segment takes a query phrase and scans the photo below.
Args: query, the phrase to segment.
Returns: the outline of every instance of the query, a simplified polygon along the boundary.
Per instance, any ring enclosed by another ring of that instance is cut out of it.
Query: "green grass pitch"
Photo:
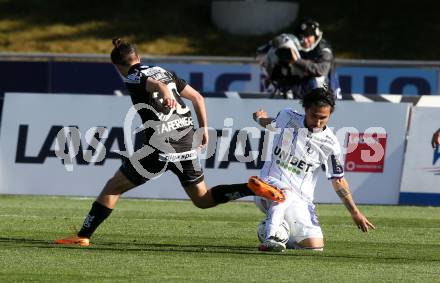
[[[398,281],[415,282],[440,282],[440,208],[423,207],[375,206],[360,206],[363,211],[377,227],[376,231],[366,234],[357,231],[343,205],[318,205],[317,210],[326,240],[326,247],[324,252],[290,250],[283,253],[263,253],[257,251],[256,225],[263,216],[252,203],[244,202],[231,203],[207,210],[197,209],[188,201],[121,199],[113,214],[98,230],[90,247],[65,247],[52,244],[52,240],[69,234],[70,226],[79,227],[93,200],[89,198],[10,196],[0,196],[0,282],[190,282],[394,282]]]

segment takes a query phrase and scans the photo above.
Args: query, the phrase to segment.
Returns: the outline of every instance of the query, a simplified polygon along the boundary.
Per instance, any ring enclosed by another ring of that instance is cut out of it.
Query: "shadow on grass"
[[[102,241],[96,244],[86,247],[56,245],[51,241],[22,238],[10,238],[0,237],[0,243],[4,246],[15,246],[52,249],[78,249],[92,251],[110,251],[133,252],[150,252],[195,253],[229,254],[244,255],[275,256],[300,257],[301,258],[307,257],[328,258],[338,259],[342,260],[346,259],[350,260],[354,259],[370,261],[381,261],[385,262],[389,261],[406,262],[410,261],[419,262],[440,262],[439,258],[416,258],[393,256],[387,256],[379,253],[375,256],[370,253],[355,255],[346,253],[342,254],[300,250],[288,250],[284,253],[268,252],[258,252],[257,247],[247,246],[236,246],[208,245],[190,244],[192,245],[178,244],[146,243],[124,242],[110,242]],[[359,242],[359,247],[363,244]]]
[[[179,244],[142,243],[130,242],[111,242],[101,241],[97,244],[92,244],[88,247],[80,247],[81,249],[100,250],[110,250],[133,251],[170,251],[193,252],[209,252],[216,249],[221,249],[226,252],[235,251],[247,251],[251,252],[256,250],[256,247],[242,246],[233,246],[211,245],[201,245],[193,244],[189,245]],[[28,246],[44,248],[80,248],[73,245],[72,246],[66,245],[56,245],[51,241],[22,238],[8,238],[0,237],[0,243],[6,244],[9,243],[13,245]]]

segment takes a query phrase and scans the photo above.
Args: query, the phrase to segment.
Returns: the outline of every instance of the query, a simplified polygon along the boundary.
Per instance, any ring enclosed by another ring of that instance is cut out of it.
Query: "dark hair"
[[[129,66],[133,55],[138,55],[135,45],[126,42],[119,38],[113,38],[112,42],[114,46],[113,50],[111,52],[111,60],[113,64],[121,65],[123,66]]]
[[[305,109],[309,109],[313,106],[319,106],[317,107],[327,106],[327,105],[331,107],[331,114],[334,110],[335,106],[335,99],[333,94],[331,90],[325,87],[321,88],[316,88],[307,93],[302,99],[302,105]]]
[[[321,32],[320,29],[319,23],[311,18],[303,18],[298,25],[295,30],[295,35],[299,36],[300,37],[305,37],[313,35],[317,38],[318,38]]]

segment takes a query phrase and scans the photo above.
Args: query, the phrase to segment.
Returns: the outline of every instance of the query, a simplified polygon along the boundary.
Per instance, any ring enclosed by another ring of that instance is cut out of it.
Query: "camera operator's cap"
[[[311,19],[305,19],[301,21],[296,30],[296,35],[300,37],[305,37],[313,35],[314,36],[318,38],[321,32],[319,28],[319,23]]]

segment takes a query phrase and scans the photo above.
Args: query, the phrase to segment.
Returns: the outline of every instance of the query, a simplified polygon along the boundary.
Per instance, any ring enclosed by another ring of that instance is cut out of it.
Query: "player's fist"
[[[261,109],[257,110],[257,111],[253,113],[253,118],[256,122],[257,121],[262,118],[267,118],[268,116],[267,117],[267,113],[264,109]]]
[[[209,140],[209,136],[208,129],[207,127],[203,127],[203,131],[201,143],[199,147],[200,148],[205,148],[208,144]]]
[[[176,106],[176,102],[177,104],[176,100],[175,100],[171,98],[165,98],[163,102],[163,105],[168,108],[175,108]]]

